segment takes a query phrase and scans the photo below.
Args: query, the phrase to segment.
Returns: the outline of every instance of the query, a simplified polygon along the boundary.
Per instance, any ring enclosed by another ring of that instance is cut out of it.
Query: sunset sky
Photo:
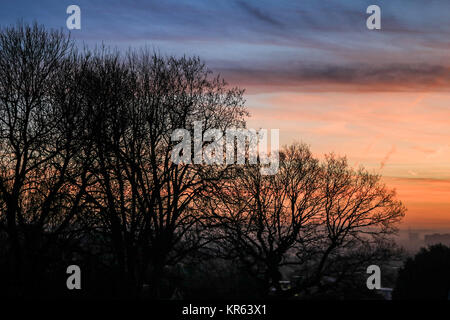
[[[1,2],[0,21],[1,26],[12,24],[19,19],[66,31],[66,8],[73,3],[81,7],[81,30],[72,31],[72,37],[80,44],[91,46],[102,42],[120,49],[147,46],[165,54],[184,55],[199,55],[213,71],[221,73],[230,84],[246,88],[247,105],[252,115],[248,123],[250,128],[280,128],[281,145],[301,140],[309,144],[316,155],[333,151],[347,156],[352,166],[362,165],[382,175],[388,185],[397,189],[399,197],[409,209],[402,227],[421,228],[450,228],[450,23],[449,19],[450,1],[438,0],[370,0],[284,1],[248,0],[122,1],[110,0],[32,1],[16,0]],[[366,8],[372,4],[380,5],[382,12],[382,30],[369,31],[366,27]]]

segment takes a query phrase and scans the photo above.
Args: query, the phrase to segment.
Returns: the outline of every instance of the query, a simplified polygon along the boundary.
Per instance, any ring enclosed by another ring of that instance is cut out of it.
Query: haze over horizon
[[[450,229],[450,59],[450,24],[448,17],[450,2],[410,0],[407,5],[398,0],[356,1],[334,1],[332,5],[313,0],[294,4],[288,1],[203,1],[130,1],[124,4],[120,1],[34,1],[19,0],[4,4],[0,16],[1,26],[15,24],[20,16],[26,23],[35,21],[50,28],[66,29],[66,8],[72,4],[80,5],[82,28],[71,32],[77,43],[92,46],[102,43],[125,50],[129,47],[151,46],[164,54],[199,55],[212,71],[221,73],[229,83],[246,89],[247,105],[251,113],[247,126],[280,129],[281,145],[300,140],[310,144],[313,152],[319,155],[330,152],[346,155],[354,167],[361,165],[382,175],[388,186],[397,189],[399,199],[409,208],[401,228]],[[375,3],[382,8],[382,31],[369,31],[366,27],[366,7]]]

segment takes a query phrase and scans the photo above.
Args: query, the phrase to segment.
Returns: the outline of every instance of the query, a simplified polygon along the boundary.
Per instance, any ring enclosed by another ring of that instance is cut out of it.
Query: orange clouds
[[[277,93],[247,95],[248,105],[251,111],[250,125],[256,127],[279,128],[281,143],[288,144],[297,140],[301,140],[311,145],[313,152],[319,155],[333,151],[348,157],[350,162],[356,166],[361,165],[373,171],[392,178],[386,180],[389,187],[397,187],[400,200],[404,201],[409,209],[405,223],[418,226],[422,224],[429,226],[443,224],[450,226],[450,92],[355,92],[351,93],[339,92],[304,93],[281,92]]]
[[[382,170],[385,166],[387,162],[390,158],[393,153],[395,153],[396,149],[395,145],[393,145],[389,152],[386,155],[383,159],[380,164],[380,170]]]

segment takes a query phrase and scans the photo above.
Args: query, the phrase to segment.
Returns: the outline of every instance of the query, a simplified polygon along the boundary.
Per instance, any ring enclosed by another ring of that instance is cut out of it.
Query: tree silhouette
[[[65,268],[71,264],[79,264],[85,276],[83,296],[123,296],[169,298],[173,287],[188,285],[174,273],[185,264],[192,266],[203,259],[215,259],[199,267],[192,274],[202,274],[202,268],[213,265],[219,269],[229,265],[236,267],[235,280],[243,278],[242,266],[260,282],[264,296],[272,286],[280,291],[281,268],[291,266],[303,276],[286,294],[291,296],[321,285],[325,276],[335,276],[336,283],[361,270],[366,263],[383,260],[387,254],[388,239],[405,210],[392,191],[382,185],[378,176],[350,168],[345,159],[330,155],[323,161],[315,159],[306,145],[296,144],[282,149],[278,174],[266,176],[261,175],[261,164],[226,164],[207,165],[186,161],[176,164],[171,158],[177,142],[172,141],[172,132],[183,128],[194,136],[194,123],[199,121],[202,138],[208,129],[217,129],[223,134],[228,129],[245,128],[247,115],[242,89],[231,87],[219,76],[211,73],[199,58],[164,56],[144,49],[122,53],[106,48],[78,51],[69,37],[60,32],[46,30],[43,26],[19,24],[0,30],[0,144],[0,281],[6,295],[55,296],[70,295],[64,286]],[[201,150],[207,150],[211,142],[202,140]]]
[[[79,169],[70,165],[76,154],[77,143],[73,138],[77,124],[72,117],[70,107],[60,103],[56,92],[66,91],[68,83],[64,77],[75,61],[70,57],[72,48],[70,40],[61,33],[54,31],[47,31],[42,27],[19,24],[15,27],[4,28],[0,34],[0,68],[2,75],[0,83],[0,205],[2,209],[1,226],[8,236],[7,248],[9,268],[18,289],[26,283],[32,288],[39,279],[39,274],[52,257],[48,255],[49,247],[54,246],[76,211],[80,200],[78,192],[71,189],[68,176],[74,179],[80,174]]]
[[[315,159],[306,145],[296,144],[281,150],[279,172],[272,176],[262,176],[258,166],[243,167],[231,182],[220,186],[214,193],[212,210],[205,209],[210,215],[217,218],[217,225],[222,235],[219,255],[230,258],[239,259],[252,275],[256,275],[265,283],[264,290],[274,287],[280,293],[281,267],[293,265],[302,277],[298,283],[283,294],[290,295],[307,292],[308,288],[320,285],[325,276],[335,277],[334,285],[357,272],[364,272],[369,264],[388,258],[389,235],[395,232],[395,224],[403,217],[405,209],[401,202],[395,200],[395,192],[388,189],[380,182],[380,177],[369,173],[362,169],[355,171],[349,167],[345,158],[338,158],[333,155],[328,156],[322,163]]]
[[[144,51],[139,54],[131,53],[122,61],[117,53],[103,52],[89,59],[83,93],[89,116],[87,128],[93,149],[91,156],[95,161],[90,169],[92,173],[92,184],[87,193],[87,201],[91,204],[101,223],[99,230],[110,237],[122,279],[134,287],[142,285],[144,274],[150,266],[151,277],[150,281],[156,290],[163,275],[163,267],[177,263],[189,252],[203,245],[202,232],[199,228],[200,218],[197,211],[192,208],[193,202],[201,195],[207,184],[219,180],[223,175],[223,170],[195,164],[176,164],[171,161],[172,148],[171,133],[178,128],[192,129],[195,119],[202,119],[205,123],[204,131],[211,127],[225,129],[230,126],[242,125],[243,117],[246,113],[242,106],[242,91],[238,89],[226,89],[226,83],[219,78],[209,78],[209,72],[198,58],[165,58]]]
[[[423,248],[412,258],[408,258],[404,265],[399,271],[397,281],[393,293],[393,299],[431,299],[448,300],[450,292],[450,248],[439,243],[428,248]]]

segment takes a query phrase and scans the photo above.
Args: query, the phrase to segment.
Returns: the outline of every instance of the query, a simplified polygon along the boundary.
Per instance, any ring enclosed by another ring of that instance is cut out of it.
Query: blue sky
[[[308,0],[300,1],[234,0],[146,1],[142,0],[120,1],[116,0],[38,1],[15,0],[3,1],[0,16],[1,25],[13,24],[18,18],[28,22],[36,21],[49,27],[65,29],[66,9],[70,4],[80,5],[82,15],[82,29],[72,31],[72,36],[78,41],[90,45],[103,43],[120,48],[146,46],[154,48],[165,54],[186,55],[200,55],[214,69],[238,79],[252,72],[257,76],[246,84],[258,83],[257,78],[262,79],[269,73],[282,82],[301,82],[305,74],[306,81],[327,78],[338,82],[352,81],[364,82],[368,73],[384,73],[386,67],[392,70],[390,77],[408,78],[416,73],[424,75],[426,81],[447,64],[450,33],[449,13],[450,1],[440,0],[367,0],[330,0],[326,1]],[[382,32],[367,30],[365,23],[367,15],[365,11],[370,4],[378,4],[382,10]],[[368,64],[372,67],[366,70]]]

